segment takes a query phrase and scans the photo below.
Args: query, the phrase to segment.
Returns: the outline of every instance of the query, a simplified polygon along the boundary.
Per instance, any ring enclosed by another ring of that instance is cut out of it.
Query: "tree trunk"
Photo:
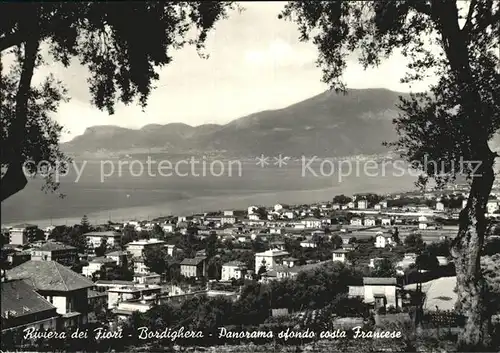
[[[24,55],[20,80],[16,96],[16,100],[15,117],[10,129],[8,138],[11,149],[6,162],[8,166],[6,173],[2,176],[1,183],[1,201],[5,200],[16,193],[22,190],[27,184],[27,179],[23,169],[23,150],[25,130],[27,121],[29,96],[34,69],[39,46],[39,41],[35,33],[31,38],[26,41],[24,47]],[[27,25],[33,27],[33,23]]]
[[[458,301],[457,306],[461,314],[465,316],[465,326],[459,338],[459,349],[463,351],[484,351],[491,344],[490,327],[490,320],[491,314],[486,311],[486,293],[487,287],[480,268],[480,258],[487,227],[487,223],[485,215],[487,202],[494,181],[493,158],[483,162],[478,172],[482,176],[473,178],[470,194],[466,207],[461,211],[459,221],[459,230],[457,236],[453,241],[452,248],[452,254],[455,260],[457,283]]]

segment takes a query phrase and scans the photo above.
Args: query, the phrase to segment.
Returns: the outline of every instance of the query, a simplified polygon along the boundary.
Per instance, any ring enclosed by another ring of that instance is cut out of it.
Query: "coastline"
[[[158,204],[105,210],[87,213],[88,218],[91,224],[103,224],[109,221],[120,222],[131,220],[146,220],[168,215],[185,216],[196,213],[211,212],[227,209],[246,209],[249,205],[271,206],[277,203],[300,204],[330,201],[336,194],[362,192],[393,193],[409,191],[406,189],[396,189],[392,186],[379,185],[371,187],[367,186],[360,187],[355,185],[338,185],[333,187],[308,190],[291,190],[275,192],[265,192],[250,194],[235,195],[230,197],[226,194],[214,196],[203,196],[180,200],[166,202]],[[34,219],[4,223],[1,227],[8,227],[23,223],[37,224],[41,229],[50,226],[79,224],[84,214],[68,217],[45,219]]]

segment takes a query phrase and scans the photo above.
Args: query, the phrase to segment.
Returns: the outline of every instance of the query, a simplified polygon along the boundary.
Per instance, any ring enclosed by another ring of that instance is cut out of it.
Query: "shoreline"
[[[356,185],[341,187],[337,186],[310,190],[293,190],[235,195],[229,198],[227,195],[203,196],[173,201],[165,202],[158,204],[104,210],[87,213],[90,224],[103,224],[109,221],[120,222],[131,220],[147,220],[168,215],[183,216],[206,212],[213,212],[226,209],[239,209],[243,210],[252,205],[264,206],[268,207],[277,203],[296,204],[304,204],[331,201],[335,195],[344,193],[351,194],[355,192],[372,192],[382,194],[403,192],[410,191],[406,189],[395,190],[392,186],[362,187],[356,187]],[[33,219],[10,222],[1,225],[4,227],[9,227],[24,223],[35,224],[41,228],[60,225],[72,226],[80,223],[83,215],[46,219]]]

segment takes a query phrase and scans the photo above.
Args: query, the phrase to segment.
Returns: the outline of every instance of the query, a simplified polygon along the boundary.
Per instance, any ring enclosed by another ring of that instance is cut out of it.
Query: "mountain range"
[[[397,136],[392,120],[398,115],[397,105],[400,96],[405,94],[383,89],[350,89],[347,95],[337,94],[330,90],[282,109],[263,111],[239,118],[224,125],[208,124],[193,127],[184,123],[156,124],[147,125],[139,129],[130,129],[111,125],[90,127],[81,135],[61,145],[62,150],[71,154],[78,154],[98,152],[105,153],[127,153],[127,151],[149,151],[153,149],[170,153],[203,153],[214,152],[230,156],[253,157],[263,154],[273,156],[280,154],[297,157],[304,155],[309,156],[331,157],[364,154],[375,154],[388,152],[387,148],[381,145],[385,141],[394,141]]]

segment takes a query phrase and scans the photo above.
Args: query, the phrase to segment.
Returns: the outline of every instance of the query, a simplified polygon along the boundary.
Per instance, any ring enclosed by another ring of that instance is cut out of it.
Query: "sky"
[[[201,59],[193,46],[174,51],[172,63],[161,69],[157,88],[149,98],[147,107],[143,112],[139,106],[126,106],[119,104],[114,115],[103,112],[91,105],[86,78],[88,73],[85,67],[75,64],[66,69],[58,64],[48,64],[38,69],[34,78],[35,83],[52,71],[66,85],[71,101],[62,104],[54,118],[65,127],[61,141],[66,141],[84,132],[87,127],[98,125],[115,125],[131,128],[138,128],[151,123],[167,124],[173,122],[181,122],[195,126],[206,123],[223,124],[243,116],[264,110],[280,109],[318,94],[329,88],[321,80],[322,73],[315,63],[318,54],[314,44],[300,42],[297,24],[276,18],[286,2],[243,2],[244,11],[231,13],[229,18],[217,23],[207,40],[205,53],[209,54],[209,59]],[[395,55],[377,68],[364,71],[354,58],[350,59],[344,78],[349,88],[385,88],[406,93],[411,88],[398,82],[405,72],[406,60],[400,55]],[[411,89],[418,91],[425,90],[430,82],[425,82]]]

